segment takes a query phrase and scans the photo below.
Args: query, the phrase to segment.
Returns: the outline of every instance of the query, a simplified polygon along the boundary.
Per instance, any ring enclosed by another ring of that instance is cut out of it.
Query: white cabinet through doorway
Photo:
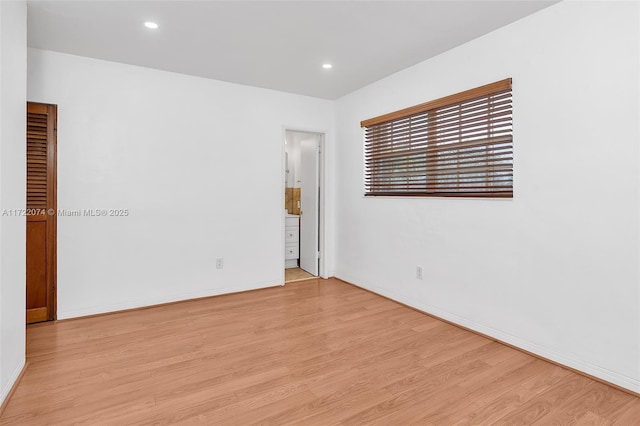
[[[287,215],[285,218],[285,268],[292,268],[298,266],[299,252],[299,234],[300,230],[299,225],[299,216],[295,215]]]

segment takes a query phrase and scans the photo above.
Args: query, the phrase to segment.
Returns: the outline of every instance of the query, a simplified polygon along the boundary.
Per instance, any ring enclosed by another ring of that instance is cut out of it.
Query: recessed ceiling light
[[[157,29],[159,27],[157,23],[149,21],[148,21],[144,23],[144,26],[150,29]]]
[[[332,64],[326,63],[321,66],[325,69],[330,69],[332,68]]]

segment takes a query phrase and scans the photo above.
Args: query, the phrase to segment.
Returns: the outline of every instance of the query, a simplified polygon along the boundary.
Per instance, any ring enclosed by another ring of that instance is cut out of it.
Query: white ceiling
[[[556,2],[548,1],[241,1],[28,1],[28,44],[32,47],[153,68],[328,99],[335,99],[393,73],[429,58],[514,21]],[[161,28],[151,31],[142,25],[147,20],[157,22]],[[325,70],[320,66],[327,61],[333,64],[333,69]]]

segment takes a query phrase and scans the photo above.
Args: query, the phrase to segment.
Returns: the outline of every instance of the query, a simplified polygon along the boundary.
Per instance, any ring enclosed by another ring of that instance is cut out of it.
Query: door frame
[[[314,134],[319,136],[319,162],[318,166],[319,206],[318,225],[319,249],[320,257],[318,267],[318,277],[328,279],[326,264],[326,202],[326,163],[325,156],[327,131],[323,130],[304,128],[297,126],[282,126],[281,153],[281,183],[286,181],[285,147],[286,135],[287,132],[293,132]],[[281,248],[280,252],[282,253],[281,266],[282,275],[281,278],[282,286],[285,282],[285,261],[284,257],[285,245],[285,216],[281,213],[282,218],[281,225]],[[280,198],[280,210],[281,212],[285,202],[284,186],[282,186]]]

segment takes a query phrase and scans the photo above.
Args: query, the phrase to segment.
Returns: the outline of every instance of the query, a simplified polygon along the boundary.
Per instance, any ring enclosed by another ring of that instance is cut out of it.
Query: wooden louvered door
[[[56,214],[57,210],[56,195],[56,153],[57,107],[53,105],[28,102],[27,107],[27,190],[26,205],[27,209],[26,230],[26,320],[28,324],[43,321],[54,320],[56,316]]]

